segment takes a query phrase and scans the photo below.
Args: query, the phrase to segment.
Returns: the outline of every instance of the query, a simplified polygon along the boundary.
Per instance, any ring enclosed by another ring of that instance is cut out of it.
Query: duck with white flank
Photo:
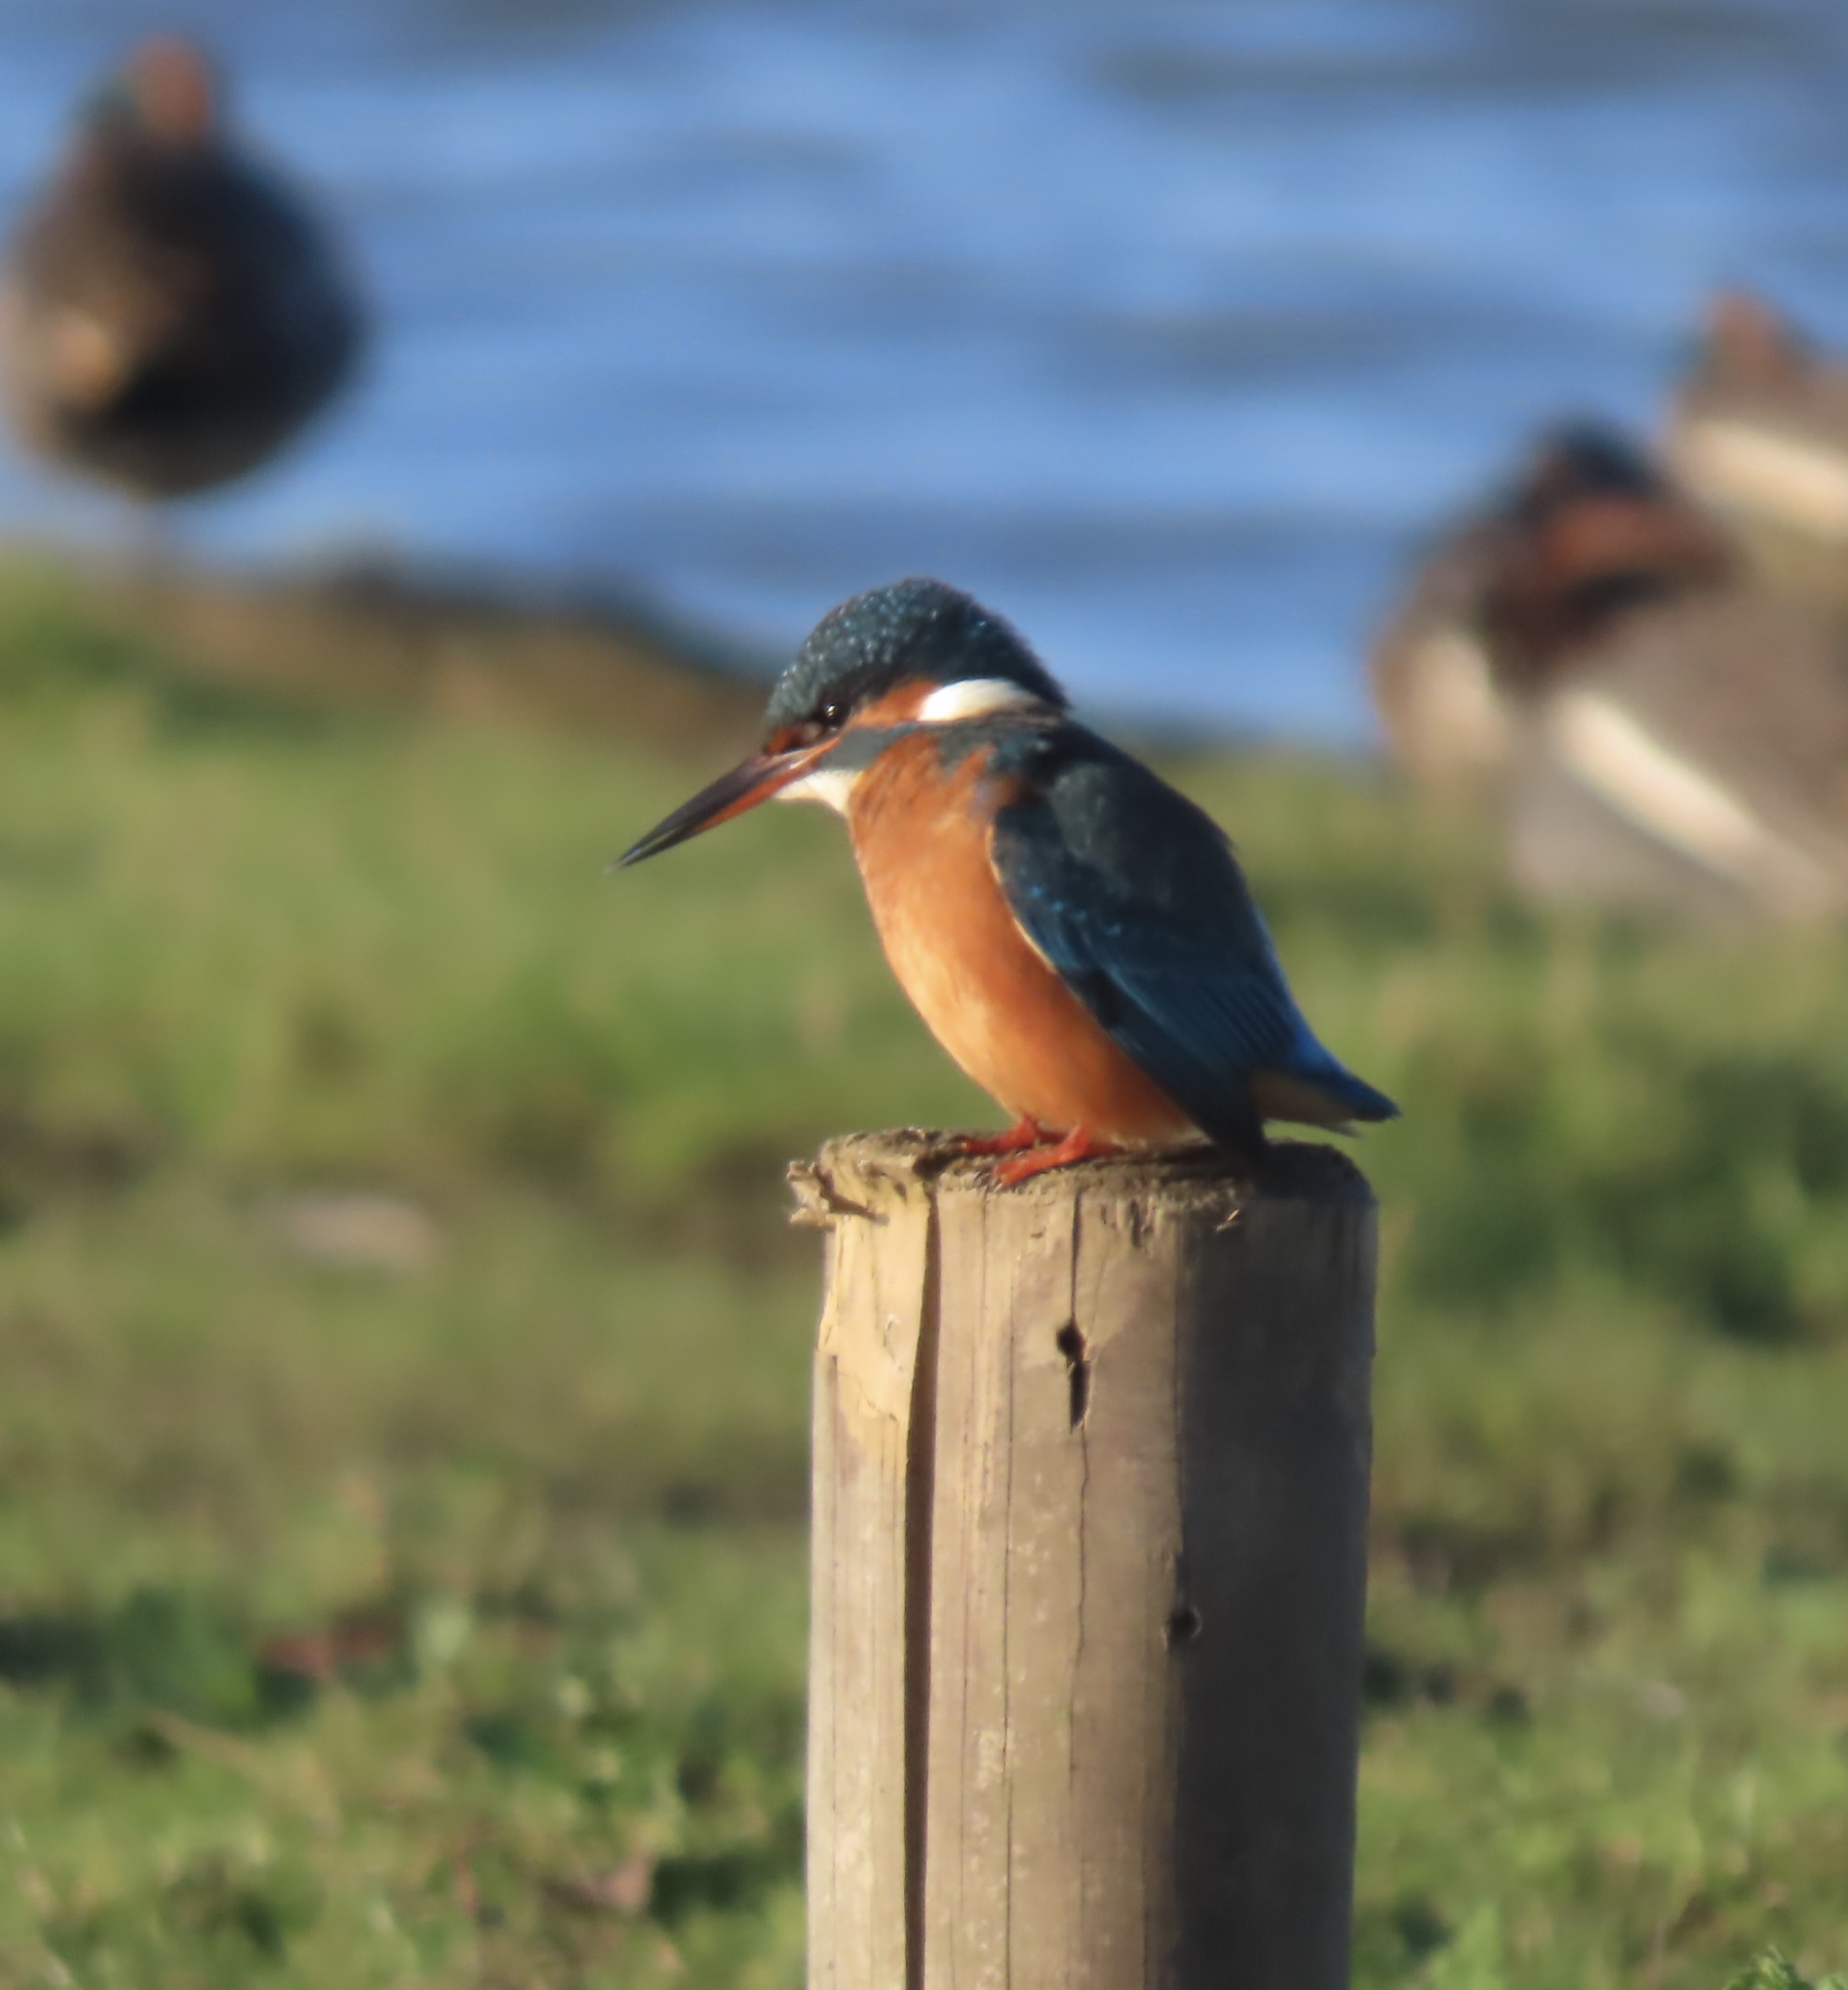
[[[1430,561],[1373,653],[1375,699],[1396,756],[1415,774],[1437,782],[1474,779],[1499,795],[1508,813],[1512,866],[1518,880],[1546,895],[1721,915],[1754,911],[1794,917],[1832,917],[1848,908],[1848,679],[1840,637],[1822,617],[1752,580],[1721,528],[1622,437],[1581,426],[1548,437],[1506,501],[1461,528]]]

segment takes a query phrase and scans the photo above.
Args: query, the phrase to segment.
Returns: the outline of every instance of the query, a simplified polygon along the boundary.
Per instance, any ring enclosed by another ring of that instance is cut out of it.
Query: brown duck
[[[165,37],[143,44],[82,114],[67,158],[20,225],[0,279],[0,355],[12,418],[22,442],[52,460],[148,499],[186,494],[221,485],[265,461],[328,402],[351,371],[363,338],[360,308],[328,236],[301,198],[226,131],[221,90],[210,59],[192,43]]]
[[[1518,881],[1547,895],[1721,915],[1751,910],[1803,918],[1848,911],[1848,681],[1837,638],[1824,621],[1745,577],[1720,530],[1623,438],[1580,427],[1548,438],[1506,501],[1463,528],[1426,566],[1372,659],[1377,702],[1397,758],[1421,776],[1493,776],[1507,810],[1512,865]]]
[[[1732,572],[1732,552],[1721,531],[1625,438],[1599,426],[1576,423],[1546,434],[1502,497],[1462,524],[1427,559],[1371,652],[1370,669],[1376,707],[1395,757],[1415,775],[1437,781],[1495,773],[1507,765],[1523,711],[1580,656],[1639,611],[1692,592],[1710,592]]]

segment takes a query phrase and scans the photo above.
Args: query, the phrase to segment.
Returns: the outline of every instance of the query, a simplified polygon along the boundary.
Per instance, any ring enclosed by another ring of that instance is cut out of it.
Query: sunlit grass
[[[604,866],[711,766],[599,741],[297,711],[214,688],[91,618],[54,580],[0,590],[0,1983],[792,1985],[801,1979],[799,1780],[806,1342],[814,1306],[813,1241],[784,1231],[780,1160],[849,1125],[993,1119],[910,1018],[878,958],[838,832],[819,816],[774,809],[629,875]],[[1503,895],[1480,825],[1427,814],[1362,768],[1225,755],[1176,769],[1236,832],[1303,1000],[1333,1045],[1407,1109],[1358,1150],[1381,1193],[1384,1243],[1372,1652],[1362,1807],[1359,1982],[1461,1990],[1714,1989],[1773,1940],[1808,1978],[1848,1960],[1848,948],[1833,937],[1694,939],[1526,914]],[[333,1196],[354,1216],[331,1247],[305,1215]]]

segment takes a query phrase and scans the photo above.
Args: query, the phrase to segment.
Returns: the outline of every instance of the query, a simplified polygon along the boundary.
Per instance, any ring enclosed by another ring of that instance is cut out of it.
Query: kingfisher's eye
[[[828,730],[838,730],[845,722],[847,716],[845,704],[836,701],[823,707],[819,716],[821,725]]]

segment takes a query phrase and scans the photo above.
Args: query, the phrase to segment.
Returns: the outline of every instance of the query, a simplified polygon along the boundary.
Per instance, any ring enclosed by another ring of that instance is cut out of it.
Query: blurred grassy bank
[[[913,1022],[879,961],[835,827],[778,809],[628,877],[603,865],[727,752],[738,706],[539,710],[545,700],[323,696],[265,654],[260,615],[216,633],[126,609],[48,569],[0,575],[0,1986],[788,1986],[799,1982],[805,1353],[816,1296],[812,1238],[784,1230],[780,1160],[846,1125],[991,1120]],[[1363,1800],[1359,1983],[1453,1990],[1717,1990],[1753,1948],[1776,1940],[1808,1975],[1848,1960],[1848,946],[1834,938],[1693,940],[1532,917],[1505,899],[1484,839],[1352,766],[1225,755],[1174,770],[1236,830],[1303,998],[1332,1043],[1407,1109],[1361,1150],[1384,1203],[1377,1540]],[[477,682],[521,684],[521,629],[476,629]]]

